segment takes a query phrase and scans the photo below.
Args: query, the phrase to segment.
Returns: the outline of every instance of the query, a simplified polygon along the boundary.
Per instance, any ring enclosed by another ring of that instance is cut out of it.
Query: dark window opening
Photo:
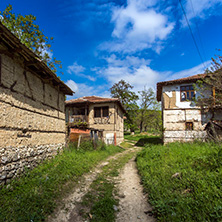
[[[101,108],[99,107],[95,107],[94,110],[94,117],[101,117]]]
[[[109,107],[102,107],[102,111],[103,113],[102,117],[108,117],[109,115]]]
[[[103,107],[94,107],[94,117],[96,118],[101,117],[99,118],[104,117],[108,117],[109,115],[109,107],[107,106]]]
[[[189,86],[182,86],[180,87],[181,97],[181,101],[192,101],[195,97],[195,93],[194,89],[192,85],[187,85]]]
[[[186,130],[191,131],[193,130],[193,122],[186,122],[185,124]]]

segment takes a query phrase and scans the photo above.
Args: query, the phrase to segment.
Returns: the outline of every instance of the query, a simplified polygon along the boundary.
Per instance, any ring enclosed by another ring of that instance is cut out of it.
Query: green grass
[[[135,145],[128,143],[130,142],[125,141],[121,143],[120,146],[126,149],[129,148],[135,147],[133,146]]]
[[[201,221],[222,221],[222,147],[219,145],[211,143],[202,143],[197,142],[193,143],[173,143],[165,146],[159,145],[152,145],[148,146],[138,154],[137,159],[138,168],[141,175],[144,186],[149,195],[149,201],[153,207],[153,212],[159,221]],[[177,177],[172,176],[178,173]]]
[[[136,142],[135,145],[138,146],[144,146],[148,144],[161,144],[162,142],[161,138],[159,137],[161,136],[152,136],[145,134],[136,134],[134,135],[125,135],[124,138],[125,139],[129,141]]]
[[[64,194],[66,194],[78,180],[82,174],[87,172],[100,161],[115,153],[123,151],[119,147],[111,146],[105,146],[103,145],[99,147],[94,151],[88,151],[91,147],[90,143],[86,144],[82,144],[82,149],[77,151],[75,148],[71,147],[67,149],[61,154],[50,160],[46,161],[33,170],[28,172],[23,176],[13,181],[9,186],[5,186],[0,189],[0,222],[11,221],[43,221],[55,208],[57,204]]]
[[[117,177],[119,175],[119,171],[136,153],[127,153],[115,160],[111,160],[108,165],[104,166],[103,170],[97,178],[91,185],[91,190],[85,195],[81,204],[82,208],[81,208],[80,212],[85,219],[90,218],[90,221],[97,222],[115,222],[115,216],[116,212],[114,208],[118,206],[118,201],[115,197],[117,194],[113,177]],[[89,217],[90,214],[92,218]]]

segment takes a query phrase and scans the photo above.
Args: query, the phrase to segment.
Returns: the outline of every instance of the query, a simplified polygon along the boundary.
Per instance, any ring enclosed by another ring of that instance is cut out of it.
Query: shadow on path
[[[143,138],[139,139],[135,145],[136,146],[144,146],[148,144],[152,144],[154,145],[158,144],[162,144],[162,141],[160,137],[156,136],[156,137]]]

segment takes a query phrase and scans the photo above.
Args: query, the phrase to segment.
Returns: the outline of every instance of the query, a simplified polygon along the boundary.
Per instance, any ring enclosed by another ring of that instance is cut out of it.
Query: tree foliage
[[[156,131],[160,131],[161,127],[161,117],[160,106],[155,97],[155,94],[152,88],[146,89],[144,86],[144,90],[137,92],[140,94],[141,100],[140,108],[138,114],[137,119],[140,130],[141,133],[144,129],[146,132],[149,128],[149,130],[153,129]]]
[[[206,75],[204,79],[197,82],[196,89],[200,96],[197,99],[197,104],[213,112],[214,112],[215,109],[220,108],[222,107],[222,56],[216,54],[215,58],[212,58],[212,64],[210,68],[205,71]]]
[[[114,84],[110,89],[111,94],[113,98],[118,98],[122,104],[126,111],[126,118],[127,118],[125,122],[126,126],[132,130],[130,131],[134,131],[136,126],[135,123],[135,119],[137,114],[138,108],[137,101],[139,98],[137,94],[131,90],[134,88],[128,83],[123,80],[118,81],[120,82]]]
[[[25,16],[18,14],[17,16],[16,14],[12,12],[12,5],[8,5],[4,11],[0,11],[0,20],[2,23],[4,25],[15,35],[19,38],[21,42],[34,52],[41,60],[47,64],[55,74],[58,68],[62,68],[61,63],[62,62],[56,59],[56,58],[52,56],[51,42],[54,41],[52,37],[50,38],[44,35],[42,31],[40,30],[39,26],[35,24],[36,18],[36,17],[30,14],[31,15],[25,15]]]

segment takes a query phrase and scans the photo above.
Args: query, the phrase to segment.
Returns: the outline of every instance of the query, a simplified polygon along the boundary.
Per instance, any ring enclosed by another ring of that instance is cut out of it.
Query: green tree
[[[136,118],[138,110],[137,100],[139,99],[138,95],[136,95],[136,93],[132,91],[133,87],[128,83],[123,80],[118,81],[120,82],[114,84],[110,89],[111,94],[113,98],[118,98],[122,104],[126,111],[126,118],[127,118],[124,122],[125,126],[131,130],[131,132],[135,131],[136,125]]]
[[[144,90],[137,92],[140,94],[141,98],[141,103],[139,112],[138,116],[140,132],[142,132],[144,127],[144,124],[148,117],[148,110],[154,105],[156,100],[155,95],[155,94],[152,88],[146,89],[144,86]]]
[[[53,40],[52,36],[51,38],[50,38],[44,35],[42,31],[40,30],[38,25],[35,24],[36,18],[36,17],[30,14],[31,15],[25,15],[25,16],[18,14],[17,16],[16,14],[12,12],[12,5],[8,5],[4,11],[0,11],[0,20],[2,23],[4,25],[15,35],[19,38],[21,42],[34,52],[41,60],[47,64],[52,71],[56,73],[58,68],[62,68],[61,61],[58,60],[54,57],[49,56],[52,55],[51,43]]]

